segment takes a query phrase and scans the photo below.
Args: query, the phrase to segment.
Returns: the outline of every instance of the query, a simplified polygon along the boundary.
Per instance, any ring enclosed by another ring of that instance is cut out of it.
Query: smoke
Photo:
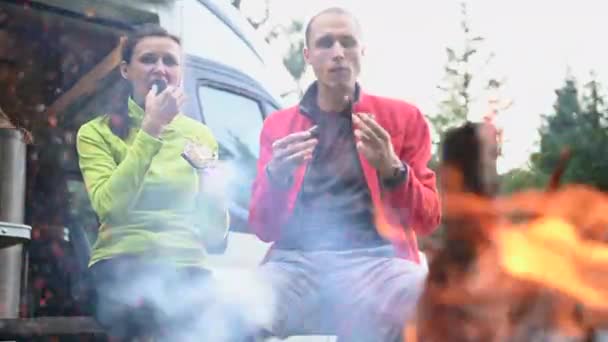
[[[259,332],[262,328],[270,326],[273,318],[274,299],[270,288],[256,274],[255,270],[233,269],[224,269],[214,272],[212,285],[203,290],[210,291],[203,296],[206,307],[201,308],[199,317],[194,319],[195,324],[190,329],[174,333],[171,339],[187,342],[203,341],[218,342],[226,342],[241,341]],[[193,303],[200,302],[200,288],[190,287],[187,295],[193,299]],[[171,309],[171,303],[165,302],[166,307]]]
[[[272,285],[259,269],[222,268],[213,270],[211,280],[183,276],[172,272],[148,272],[142,277],[122,277],[131,280],[129,287],[115,292],[121,292],[122,300],[131,305],[137,305],[135,298],[140,298],[157,312],[167,341],[197,341],[226,342],[239,341],[263,330],[270,330],[276,318],[277,298]],[[374,270],[382,271],[383,276],[368,279],[365,288],[369,287],[362,295],[366,304],[377,303],[383,312],[392,313],[398,316],[405,310],[399,306],[414,306],[426,272],[426,265],[409,265],[405,261],[386,263],[385,260],[395,258],[390,244],[380,249],[359,249],[359,253],[337,253],[334,257],[324,258],[318,257],[314,264],[320,269],[336,274],[340,268],[353,270],[344,275],[339,284],[324,284],[313,291],[325,294],[331,302],[347,301],[351,283],[361,282],[369,270],[370,261],[377,261]],[[318,244],[321,250],[325,246],[376,246],[381,238],[374,229],[373,214],[365,197],[365,192],[358,187],[352,188],[350,183],[334,182],[330,180],[331,184],[346,189],[344,196],[303,204],[294,217],[294,222],[300,229],[291,230],[292,243]],[[246,162],[240,159],[238,161],[218,162],[216,166],[206,171],[204,183],[205,192],[243,203],[247,202],[246,196],[254,173],[248,174]],[[301,281],[292,272],[290,281],[296,288]],[[321,278],[327,272],[314,272],[309,276]],[[251,258],[244,249],[240,257],[245,260]],[[403,303],[396,304],[394,298],[403,298]],[[299,233],[301,229],[307,230],[306,238]],[[294,263],[297,268],[299,263],[307,264],[306,259]],[[354,173],[349,178],[354,179],[361,175]],[[325,307],[318,307],[319,312],[324,312]],[[386,291],[389,280],[391,291]],[[363,216],[365,222],[356,222]],[[356,185],[362,188],[364,184],[360,182]],[[295,306],[287,310],[299,310]],[[350,165],[345,165],[346,170],[350,170]],[[319,207],[327,204],[325,210]],[[281,271],[283,265],[275,270]],[[355,314],[356,310],[348,314]]]
[[[126,267],[122,265],[116,270],[122,274],[112,283],[101,286],[101,291],[104,295],[97,308],[97,317],[104,323],[120,335],[125,323],[143,326],[146,334],[150,334],[158,341],[175,341],[188,342],[193,341],[226,342],[241,341],[271,324],[273,316],[274,300],[270,287],[252,270],[230,269],[214,271],[210,277],[198,270],[191,272],[185,269],[180,270],[136,265],[137,271],[131,265]],[[129,278],[127,272],[134,273]]]
[[[125,323],[143,325],[146,333],[152,335],[155,341],[173,341],[188,342],[193,341],[227,342],[240,341],[271,326],[274,318],[275,298],[270,284],[260,274],[257,269],[225,268],[213,268],[209,277],[203,270],[178,269],[169,265],[160,265],[148,260],[141,262],[128,259],[124,261],[120,260],[112,261],[112,266],[107,268],[101,266],[95,271],[96,287],[104,294],[97,306],[97,316],[101,323],[120,336],[124,333]],[[204,191],[215,197],[232,197],[235,190],[233,184],[245,181],[246,175],[239,171],[238,164],[219,162],[216,167],[208,170],[205,176]],[[145,193],[146,202],[139,203],[142,208],[154,208],[163,207],[164,196],[154,196],[150,193]],[[252,256],[244,254],[240,258],[246,259]],[[132,215],[131,219],[135,220],[140,219]],[[181,205],[179,201],[171,205]]]
[[[226,307],[232,308],[242,312],[241,316],[242,322],[246,330],[265,328],[270,327],[274,319],[275,299],[271,284],[261,277],[257,270],[233,269],[221,269],[214,272],[215,280],[218,287],[217,292],[218,296]]]
[[[236,183],[237,181],[241,180],[236,167],[233,163],[223,162],[218,162],[212,167],[205,171],[205,192],[217,196],[226,196],[231,197],[233,194],[228,190],[231,190],[231,185]]]

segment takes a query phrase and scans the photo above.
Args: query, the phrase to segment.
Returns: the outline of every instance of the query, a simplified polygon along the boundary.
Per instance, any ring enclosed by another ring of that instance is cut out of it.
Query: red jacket
[[[392,242],[396,247],[400,257],[419,262],[416,234],[428,235],[438,227],[440,219],[440,207],[435,174],[427,165],[431,157],[431,142],[429,126],[421,112],[413,105],[400,101],[371,95],[361,92],[359,99],[354,105],[354,112],[372,113],[380,125],[389,132],[395,152],[409,166],[407,181],[392,190],[382,189],[376,171],[360,153],[359,157],[370,192],[374,208],[376,226],[380,235]],[[313,122],[299,111],[299,105],[270,114],[264,123],[260,139],[260,155],[257,166],[257,176],[253,184],[249,218],[249,225],[256,235],[265,242],[276,241],[281,233],[281,229],[292,213],[302,184],[307,165],[302,165],[295,171],[293,185],[288,189],[282,189],[272,184],[267,177],[265,169],[272,157],[272,146],[273,142],[292,133],[303,131],[312,127]]]

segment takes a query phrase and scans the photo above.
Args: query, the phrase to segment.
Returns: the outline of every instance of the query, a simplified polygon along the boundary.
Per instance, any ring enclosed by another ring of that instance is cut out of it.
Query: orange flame
[[[568,186],[548,192],[542,191],[527,191],[493,199],[485,198],[463,191],[458,178],[448,173],[444,179],[447,190],[443,195],[443,216],[449,227],[460,233],[459,226],[450,227],[450,219],[463,220],[479,227],[470,232],[471,236],[456,234],[458,238],[469,237],[476,247],[474,264],[464,268],[451,264],[445,253],[430,266],[441,268],[445,278],[441,283],[429,282],[421,301],[423,309],[415,325],[408,324],[404,329],[404,341],[416,341],[421,336],[440,340],[456,328],[451,326],[465,324],[458,315],[444,314],[447,307],[458,308],[472,317],[462,334],[469,336],[500,338],[514,334],[523,338],[526,333],[525,327],[519,328],[518,324],[534,324],[540,321],[565,334],[584,333],[584,329],[596,327],[608,327],[608,220],[608,196],[590,187],[577,185]],[[508,318],[530,299],[540,308],[530,311],[533,316],[521,316],[515,321]],[[482,236],[478,242],[475,233]],[[526,323],[527,319],[537,320],[530,323]],[[574,311],[581,316],[573,316]]]
[[[516,229],[502,228],[494,231],[494,240],[498,245],[500,264],[503,270],[514,277],[535,282],[544,286],[552,288],[572,297],[587,306],[602,309],[608,309],[608,247],[600,243],[589,241],[584,241],[577,235],[575,227],[559,218],[541,218],[529,225],[524,229]]]
[[[500,266],[510,275],[561,291],[590,307],[608,310],[608,245],[601,242],[606,232],[608,217],[605,213],[608,208],[608,197],[587,187],[579,186],[569,186],[555,193],[548,193],[537,191],[529,191],[494,200],[486,200],[471,194],[453,193],[446,195],[445,216],[450,217],[460,217],[464,216],[481,218],[490,216],[504,220],[495,227],[485,227],[488,234],[498,250]],[[516,224],[508,222],[505,217],[517,213],[528,214],[539,218],[525,224]]]

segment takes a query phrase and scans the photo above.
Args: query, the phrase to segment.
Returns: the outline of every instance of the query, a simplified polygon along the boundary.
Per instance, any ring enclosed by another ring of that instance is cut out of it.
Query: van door
[[[219,157],[227,167],[225,175],[228,186],[227,190],[230,201],[231,223],[231,231],[248,232],[247,224],[249,203],[252,183],[256,175],[256,167],[259,154],[259,137],[262,127],[264,118],[271,112],[279,108],[278,102],[257,82],[241,72],[204,59],[188,56],[186,71],[186,90],[190,99],[185,112],[206,124],[213,133],[220,146]]]

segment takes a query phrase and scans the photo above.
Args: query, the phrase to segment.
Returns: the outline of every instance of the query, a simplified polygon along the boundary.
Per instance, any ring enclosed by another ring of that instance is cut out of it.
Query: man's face
[[[360,41],[360,30],[354,19],[349,14],[326,13],[317,17],[313,22],[310,29],[309,44],[304,50],[304,56],[307,63],[311,65],[318,81],[322,85],[329,88],[348,90],[353,89],[360,72],[360,64],[364,51]]]

